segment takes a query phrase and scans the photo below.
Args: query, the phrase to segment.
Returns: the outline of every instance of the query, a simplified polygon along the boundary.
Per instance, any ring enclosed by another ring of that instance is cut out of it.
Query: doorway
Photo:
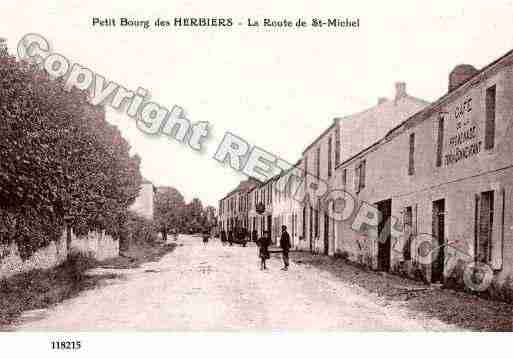
[[[326,212],[324,215],[324,254],[327,255],[329,254],[329,218]]]
[[[309,244],[310,252],[313,252],[313,239],[312,241],[313,233],[313,210],[311,206],[309,208]]]
[[[378,224],[378,270],[380,271],[389,272],[390,268],[391,251],[390,234],[391,234],[390,221],[392,202],[393,200],[389,199],[376,203],[377,208],[380,213],[380,216]]]
[[[444,263],[445,241],[445,200],[441,199],[433,202],[433,212],[432,231],[434,239],[433,247],[434,245],[438,248],[432,252],[437,258],[433,258],[431,272],[431,282],[436,283],[443,283],[444,275]]]
[[[272,232],[272,217],[273,216],[269,215],[267,217],[267,226],[266,231],[267,229],[269,238],[271,238],[272,242],[274,243]]]

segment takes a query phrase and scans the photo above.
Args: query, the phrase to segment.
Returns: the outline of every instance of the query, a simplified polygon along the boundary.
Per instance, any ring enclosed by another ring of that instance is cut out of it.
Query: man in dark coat
[[[228,235],[228,241],[230,246],[232,246],[233,242],[233,230],[229,230]]]
[[[281,269],[287,271],[289,266],[289,251],[291,247],[290,237],[287,231],[287,228],[284,224],[282,227],[282,232],[280,240],[280,246],[282,250],[282,255],[283,257],[284,267]]]
[[[254,229],[252,232],[252,236],[251,240],[256,243],[258,239],[258,234],[256,230]]]

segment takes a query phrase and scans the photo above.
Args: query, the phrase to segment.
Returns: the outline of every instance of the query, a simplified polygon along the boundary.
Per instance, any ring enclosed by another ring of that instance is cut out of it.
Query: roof
[[[220,199],[223,200],[233,195],[238,192],[245,192],[243,193],[249,192],[260,185],[260,181],[252,177],[251,177],[246,180],[240,181],[236,188],[231,191],[222,198]]]
[[[336,117],[334,120],[333,118],[333,123],[327,128],[318,136],[316,137],[314,141],[313,141],[303,150],[302,154],[304,155],[306,151],[307,151],[312,147],[327,133],[336,125],[337,121]]]
[[[364,111],[340,118],[340,140],[342,145],[340,151],[340,161],[341,163],[383,138],[391,129],[396,127],[406,119],[429,105],[427,101],[408,95],[395,99],[387,100]]]
[[[405,130],[413,127],[427,119],[435,112],[439,110],[440,106],[453,99],[459,95],[477,82],[480,82],[488,76],[489,76],[491,72],[513,64],[513,50],[510,50],[505,54],[492,62],[481,69],[474,75],[462,83],[456,88],[446,93],[441,97],[421,110],[415,113],[391,129],[380,139],[356,153],[340,163],[336,168],[344,165],[359,157],[364,153],[370,151],[371,149],[391,140]]]
[[[342,150],[341,158],[347,157],[354,153],[371,144],[384,135],[390,128],[394,127],[406,117],[411,115],[429,104],[428,101],[406,94],[397,99],[387,99],[365,110],[345,116],[334,118],[332,124],[326,129],[312,142],[303,150],[303,155],[316,144],[331,130],[340,122]],[[346,151],[348,143],[350,148]]]

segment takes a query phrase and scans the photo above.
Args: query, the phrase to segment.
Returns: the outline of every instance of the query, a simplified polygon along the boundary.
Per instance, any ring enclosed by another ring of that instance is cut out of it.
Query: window
[[[494,147],[495,131],[495,124],[496,102],[496,87],[492,86],[486,90],[486,111],[485,134],[485,149],[491,149]]]
[[[342,186],[345,188],[347,184],[347,170],[345,167],[342,171]]]
[[[488,191],[476,196],[475,225],[476,246],[475,251],[476,255],[475,259],[480,262],[487,263],[491,261],[491,249],[493,225],[494,203],[494,191]]]
[[[321,148],[319,147],[318,146],[316,153],[316,178],[319,179],[320,177],[320,152]]]
[[[365,170],[366,164],[366,160],[362,160],[356,165],[355,172],[355,190],[357,193],[361,191],[365,186],[365,174],[366,168]]]
[[[315,233],[315,238],[318,239],[319,233],[319,210],[317,207],[315,210],[315,224],[314,222],[315,229],[314,227]]]
[[[359,182],[360,186],[360,190],[361,189],[365,188],[366,174],[366,161],[365,159],[360,162],[360,180]]]
[[[438,119],[438,127],[437,146],[436,163],[436,167],[440,167],[442,163],[443,142],[444,140],[444,117],[441,113]]]
[[[360,183],[359,185],[360,175],[360,164],[358,163],[355,168],[354,180],[354,184],[355,192],[359,193]]]
[[[311,205],[310,204],[309,210],[310,216],[309,229],[310,241],[313,235],[313,209]]]
[[[335,167],[336,165],[337,167],[340,162],[340,150],[341,152],[340,145],[340,129],[338,123],[336,126],[335,137],[336,135],[335,142]]]
[[[415,138],[415,134],[413,133],[411,133],[409,137],[409,156],[408,171],[408,175],[413,175],[415,170],[414,167],[414,158]]]
[[[330,178],[332,174],[332,156],[331,158],[332,152],[332,139],[331,136],[328,140],[328,178]]]
[[[303,207],[302,212],[302,234],[304,240],[306,237],[306,207]]]

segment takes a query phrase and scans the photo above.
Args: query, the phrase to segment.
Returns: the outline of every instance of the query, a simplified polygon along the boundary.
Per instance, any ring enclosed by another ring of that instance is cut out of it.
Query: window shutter
[[[484,144],[485,149],[491,149],[494,147],[495,133],[495,123],[496,101],[496,87],[492,86],[486,90],[486,110],[485,133],[485,146]]]
[[[417,236],[418,232],[417,222],[418,210],[418,205],[416,204],[412,206],[412,233],[414,237],[413,238],[412,243],[416,240],[415,236]],[[411,249],[411,253],[412,261],[417,262],[418,262],[418,250],[415,245],[414,248]]]
[[[366,168],[366,160],[364,160],[361,162],[360,177],[361,175],[360,184],[360,188],[362,188],[362,190],[365,186]]]
[[[497,199],[494,212],[497,214],[494,221],[496,224],[493,233],[491,253],[491,265],[493,270],[501,270],[503,265],[503,251],[505,210],[505,190],[503,187],[498,193],[499,195]]]
[[[480,238],[479,234],[480,230],[479,231],[480,225],[480,195],[476,193],[475,198],[475,211],[474,232],[475,239],[474,246],[474,260],[476,261],[478,260],[479,250],[479,238]]]
[[[360,172],[360,164],[357,164],[356,169],[355,167],[354,182],[354,186],[356,193],[358,193],[360,188],[359,186]]]

